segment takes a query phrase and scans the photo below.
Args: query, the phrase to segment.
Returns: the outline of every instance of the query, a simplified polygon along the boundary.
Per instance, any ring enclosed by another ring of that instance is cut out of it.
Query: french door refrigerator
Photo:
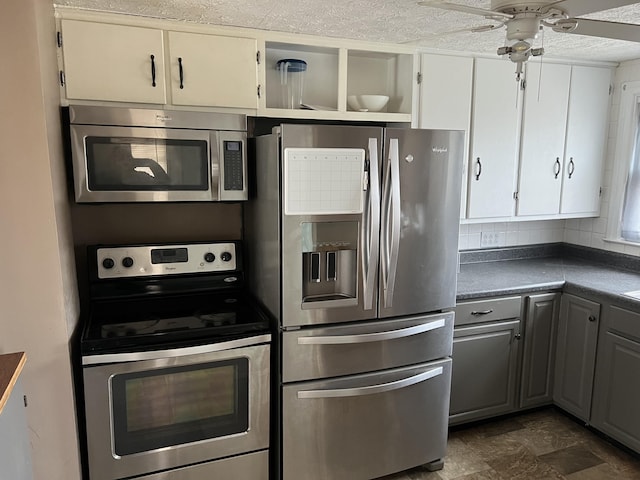
[[[245,240],[248,247],[249,283],[253,292],[278,322],[275,402],[277,409],[274,443],[276,478],[320,480],[368,480],[428,463],[433,470],[441,466],[446,447],[454,308],[455,304],[459,214],[464,132],[352,126],[283,125],[274,128],[271,134],[255,138],[255,183],[250,200],[244,207]]]

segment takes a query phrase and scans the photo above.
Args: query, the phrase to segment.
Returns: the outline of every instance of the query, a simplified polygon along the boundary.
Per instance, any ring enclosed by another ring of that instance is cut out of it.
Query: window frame
[[[606,241],[630,245],[639,246],[640,242],[636,242],[624,239],[621,235],[622,219],[624,204],[638,129],[640,129],[640,81],[624,82],[621,86],[618,120],[618,127],[615,142],[614,167],[611,183],[608,187],[610,193],[606,237]],[[623,186],[623,188],[616,188],[616,186]]]

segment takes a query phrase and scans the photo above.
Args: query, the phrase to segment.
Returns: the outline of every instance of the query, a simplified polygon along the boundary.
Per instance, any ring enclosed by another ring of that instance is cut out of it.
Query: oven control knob
[[[134,264],[134,260],[130,257],[124,257],[122,260],[122,264],[125,268],[129,268],[130,267]]]
[[[211,263],[215,260],[215,256],[213,253],[209,252],[208,252],[204,254],[204,259],[207,263]]]
[[[110,269],[114,267],[115,265],[114,259],[106,257],[108,258],[103,259],[102,264],[102,266],[106,269]]]
[[[232,257],[231,253],[227,252],[223,252],[221,255],[221,260],[225,262],[226,262],[230,261]]]

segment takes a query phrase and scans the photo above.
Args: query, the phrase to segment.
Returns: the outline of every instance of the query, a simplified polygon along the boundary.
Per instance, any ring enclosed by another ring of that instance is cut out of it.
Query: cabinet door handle
[[[555,163],[554,169],[555,179],[557,179],[559,174],[561,170],[561,165],[559,159],[559,157],[557,157]]]
[[[594,315],[590,315],[588,318],[589,321],[591,322],[595,322],[597,319]]]
[[[179,70],[179,75],[180,83],[179,88],[182,89],[184,88],[183,79],[184,81],[184,75],[182,62],[182,58],[180,57],[178,58]]]
[[[516,340],[520,340],[522,337],[521,333],[516,333],[514,337]]]
[[[477,181],[479,179],[482,172],[482,166],[481,162],[480,157],[477,157],[476,163],[477,167],[475,176]]]
[[[155,61],[155,57],[152,53],[150,56],[151,64],[152,85],[152,87],[156,87],[156,72]]]
[[[571,179],[575,169],[575,165],[573,159],[573,157],[570,158],[570,159],[568,171],[568,178]]]
[[[473,311],[472,310],[471,315],[476,316],[480,316],[489,314],[493,312],[492,308],[487,310],[479,311]]]

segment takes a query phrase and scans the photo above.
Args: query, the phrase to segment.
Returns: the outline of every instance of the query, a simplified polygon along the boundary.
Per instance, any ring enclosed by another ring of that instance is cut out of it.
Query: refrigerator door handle
[[[361,387],[336,389],[299,391],[296,396],[300,399],[309,399],[330,398],[351,397],[382,393],[400,389],[425,381],[443,374],[443,367],[439,366],[410,377],[386,383],[372,385]]]
[[[325,345],[354,344],[392,340],[416,335],[437,329],[445,327],[445,319],[441,318],[427,323],[399,329],[381,332],[349,335],[337,335],[317,336],[299,337],[297,343],[301,345]]]
[[[361,237],[362,241],[362,258],[364,278],[363,283],[363,308],[370,311],[373,307],[373,301],[375,289],[375,277],[377,269],[377,261],[379,254],[379,233],[380,211],[380,197],[378,157],[378,143],[376,138],[370,138],[368,143],[369,163],[369,172],[368,176],[369,180],[368,193],[366,194],[367,202],[362,227]]]
[[[389,309],[392,305],[398,259],[400,236],[401,205],[400,200],[399,154],[399,150],[398,139],[390,139],[389,150],[388,178],[385,186],[390,184],[390,192],[387,192],[389,200],[388,200],[386,220],[386,233],[387,238],[385,243],[387,248],[388,267],[384,284],[384,307]]]

